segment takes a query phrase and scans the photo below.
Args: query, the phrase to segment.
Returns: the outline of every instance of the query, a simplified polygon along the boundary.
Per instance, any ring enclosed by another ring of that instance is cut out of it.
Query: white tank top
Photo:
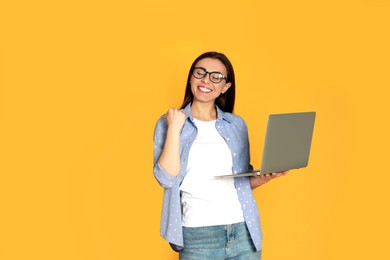
[[[190,150],[189,155],[186,175],[180,187],[181,193],[182,217],[182,225],[188,227],[194,227],[232,224],[244,221],[243,215],[234,182],[234,178],[216,178],[213,176],[228,174],[232,173],[232,154],[227,144],[217,131],[215,125],[215,121],[201,121],[195,119],[195,123],[198,129],[198,134]]]

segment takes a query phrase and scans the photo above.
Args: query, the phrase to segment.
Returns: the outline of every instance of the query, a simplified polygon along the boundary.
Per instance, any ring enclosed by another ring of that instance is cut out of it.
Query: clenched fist
[[[170,108],[165,115],[165,118],[169,129],[172,130],[180,131],[183,126],[186,119],[186,116],[182,111],[175,108]]]

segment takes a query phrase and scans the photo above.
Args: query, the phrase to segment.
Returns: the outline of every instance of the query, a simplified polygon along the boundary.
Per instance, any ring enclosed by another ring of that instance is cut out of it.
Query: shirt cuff
[[[160,184],[162,186],[165,188],[170,188],[175,184],[177,177],[171,175],[163,169],[163,167],[157,162],[154,168],[154,173],[157,180]]]

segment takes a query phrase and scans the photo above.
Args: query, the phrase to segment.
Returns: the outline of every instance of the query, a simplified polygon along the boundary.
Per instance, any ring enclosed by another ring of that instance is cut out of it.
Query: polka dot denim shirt
[[[181,169],[179,174],[176,178],[170,175],[159,165],[158,160],[161,154],[165,141],[167,130],[167,124],[163,115],[157,122],[154,133],[154,167],[153,171],[156,179],[164,189],[163,204],[160,227],[160,235],[177,249],[183,247],[181,203],[180,200],[180,186],[186,173],[187,164],[190,148],[196,137],[197,133],[197,129],[194,123],[189,105],[182,110],[188,116],[182,129],[180,139],[180,149]],[[244,172],[253,167],[250,164],[248,133],[246,124],[242,118],[231,113],[224,112],[217,107],[217,115],[216,126],[217,130],[227,143],[232,153],[233,159],[233,173],[237,173]],[[245,220],[254,244],[257,250],[261,250],[262,233],[261,229],[258,209],[250,187],[249,177],[235,178],[235,185]]]

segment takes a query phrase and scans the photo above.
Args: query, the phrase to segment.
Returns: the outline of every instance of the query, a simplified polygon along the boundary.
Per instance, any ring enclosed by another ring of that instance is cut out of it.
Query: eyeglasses
[[[198,79],[202,79],[205,78],[209,73],[209,78],[211,82],[215,83],[219,83],[224,79],[226,79],[226,76],[218,72],[207,72],[204,68],[200,67],[194,67],[192,71],[192,75],[196,78]]]

